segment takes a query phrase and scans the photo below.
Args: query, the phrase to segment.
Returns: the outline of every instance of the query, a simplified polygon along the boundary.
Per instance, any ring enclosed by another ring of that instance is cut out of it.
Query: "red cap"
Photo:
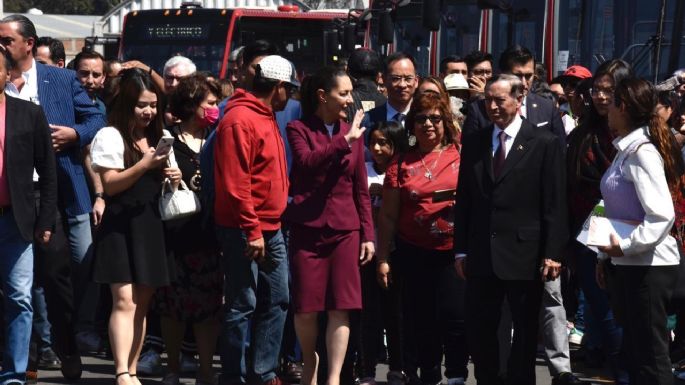
[[[566,71],[564,72],[562,76],[577,77],[575,78],[584,79],[590,78],[592,77],[592,73],[586,68],[582,66],[578,65],[573,65],[575,66],[568,67]]]

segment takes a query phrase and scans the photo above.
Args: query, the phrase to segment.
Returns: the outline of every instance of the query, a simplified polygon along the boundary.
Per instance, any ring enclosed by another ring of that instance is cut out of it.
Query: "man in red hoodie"
[[[227,105],[227,112],[217,129],[217,140],[214,153],[215,201],[214,211],[223,251],[226,280],[225,291],[225,309],[221,337],[222,385],[236,385],[251,382],[274,385],[282,384],[276,374],[283,331],[289,301],[287,256],[279,218],[287,205],[288,183],[285,149],[273,112],[283,109],[293,88],[299,86],[292,66],[288,60],[276,55],[263,57],[257,66],[250,92],[238,89]],[[249,344],[252,360],[246,360],[246,348]],[[248,342],[248,327],[252,328]]]

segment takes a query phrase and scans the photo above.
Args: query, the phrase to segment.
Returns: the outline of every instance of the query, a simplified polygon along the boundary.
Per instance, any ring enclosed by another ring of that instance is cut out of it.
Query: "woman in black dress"
[[[105,192],[108,198],[108,208],[104,214],[95,244],[94,278],[96,282],[109,284],[114,299],[109,325],[109,332],[116,372],[117,385],[141,385],[135,373],[145,331],[145,319],[150,301],[157,287],[168,286],[174,277],[174,260],[166,253],[164,229],[158,210],[158,201],[163,179],[168,178],[175,187],[181,182],[181,170],[167,167],[168,151],[157,153],[154,147],[164,134],[162,116],[157,109],[161,93],[145,71],[130,68],[122,73],[119,92],[114,101],[109,117],[110,126],[100,130],[92,142],[91,151],[93,168],[101,175]]]
[[[173,252],[176,262],[177,279],[171,286],[160,288],[157,292],[154,304],[161,317],[162,334],[167,351],[168,372],[165,377],[164,384],[178,384],[180,372],[179,354],[186,323],[192,324],[196,340],[200,362],[196,385],[213,383],[212,360],[218,335],[218,315],[222,302],[223,274],[219,264],[219,250],[214,235],[213,224],[207,223],[205,213],[198,213],[190,217],[166,222],[166,233],[169,247]],[[169,104],[170,112],[182,121],[169,129],[174,137],[174,154],[187,186],[196,193],[200,193],[201,185],[200,159],[202,147],[213,124],[217,121],[219,113],[217,102],[221,94],[219,86],[200,73],[182,78],[170,97]]]

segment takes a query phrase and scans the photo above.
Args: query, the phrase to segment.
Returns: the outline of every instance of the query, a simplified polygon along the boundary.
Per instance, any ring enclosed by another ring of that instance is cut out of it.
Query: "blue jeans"
[[[90,250],[92,243],[92,238],[90,217],[89,213],[72,216],[67,216],[68,232],[68,238],[72,253],[72,261],[79,264],[85,259]]]
[[[288,263],[284,239],[281,231],[264,232],[266,255],[266,261],[260,264],[248,259],[244,254],[246,246],[246,238],[242,230],[218,227],[219,239],[223,249],[225,280],[225,301],[221,335],[221,346],[220,350],[222,367],[221,384],[236,384],[248,382],[248,378],[261,382],[267,382],[276,377],[280,349],[289,301],[288,278]],[[246,347],[249,343],[250,349],[250,358],[246,360]],[[249,338],[247,328],[251,328]],[[251,367],[247,369],[247,361]]]
[[[67,216],[67,222],[68,238],[72,259],[72,284],[74,292],[75,326],[76,331],[94,331],[95,317],[99,300],[100,284],[93,283],[91,278],[93,250],[92,243],[92,234],[90,217],[89,213],[72,216]]]
[[[36,335],[39,339],[39,351],[43,351],[52,347],[51,330],[51,325],[48,320],[47,305],[43,287],[36,285],[34,285],[32,289],[32,305],[34,309],[33,328]]]
[[[13,214],[7,212],[0,216],[0,278],[4,292],[5,340],[5,347],[0,374],[0,384],[4,384],[12,380],[24,382],[29,355],[29,348],[32,324],[33,310],[31,304],[31,290],[33,282],[33,253],[32,244],[23,239],[17,227]]]

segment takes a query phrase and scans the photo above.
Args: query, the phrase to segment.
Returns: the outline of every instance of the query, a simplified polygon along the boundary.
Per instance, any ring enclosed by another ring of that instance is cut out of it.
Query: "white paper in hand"
[[[627,222],[619,220],[600,217],[591,217],[586,244],[587,246],[610,246],[610,234],[616,234],[620,239],[629,238],[630,234],[634,231],[637,226],[637,224]]]

